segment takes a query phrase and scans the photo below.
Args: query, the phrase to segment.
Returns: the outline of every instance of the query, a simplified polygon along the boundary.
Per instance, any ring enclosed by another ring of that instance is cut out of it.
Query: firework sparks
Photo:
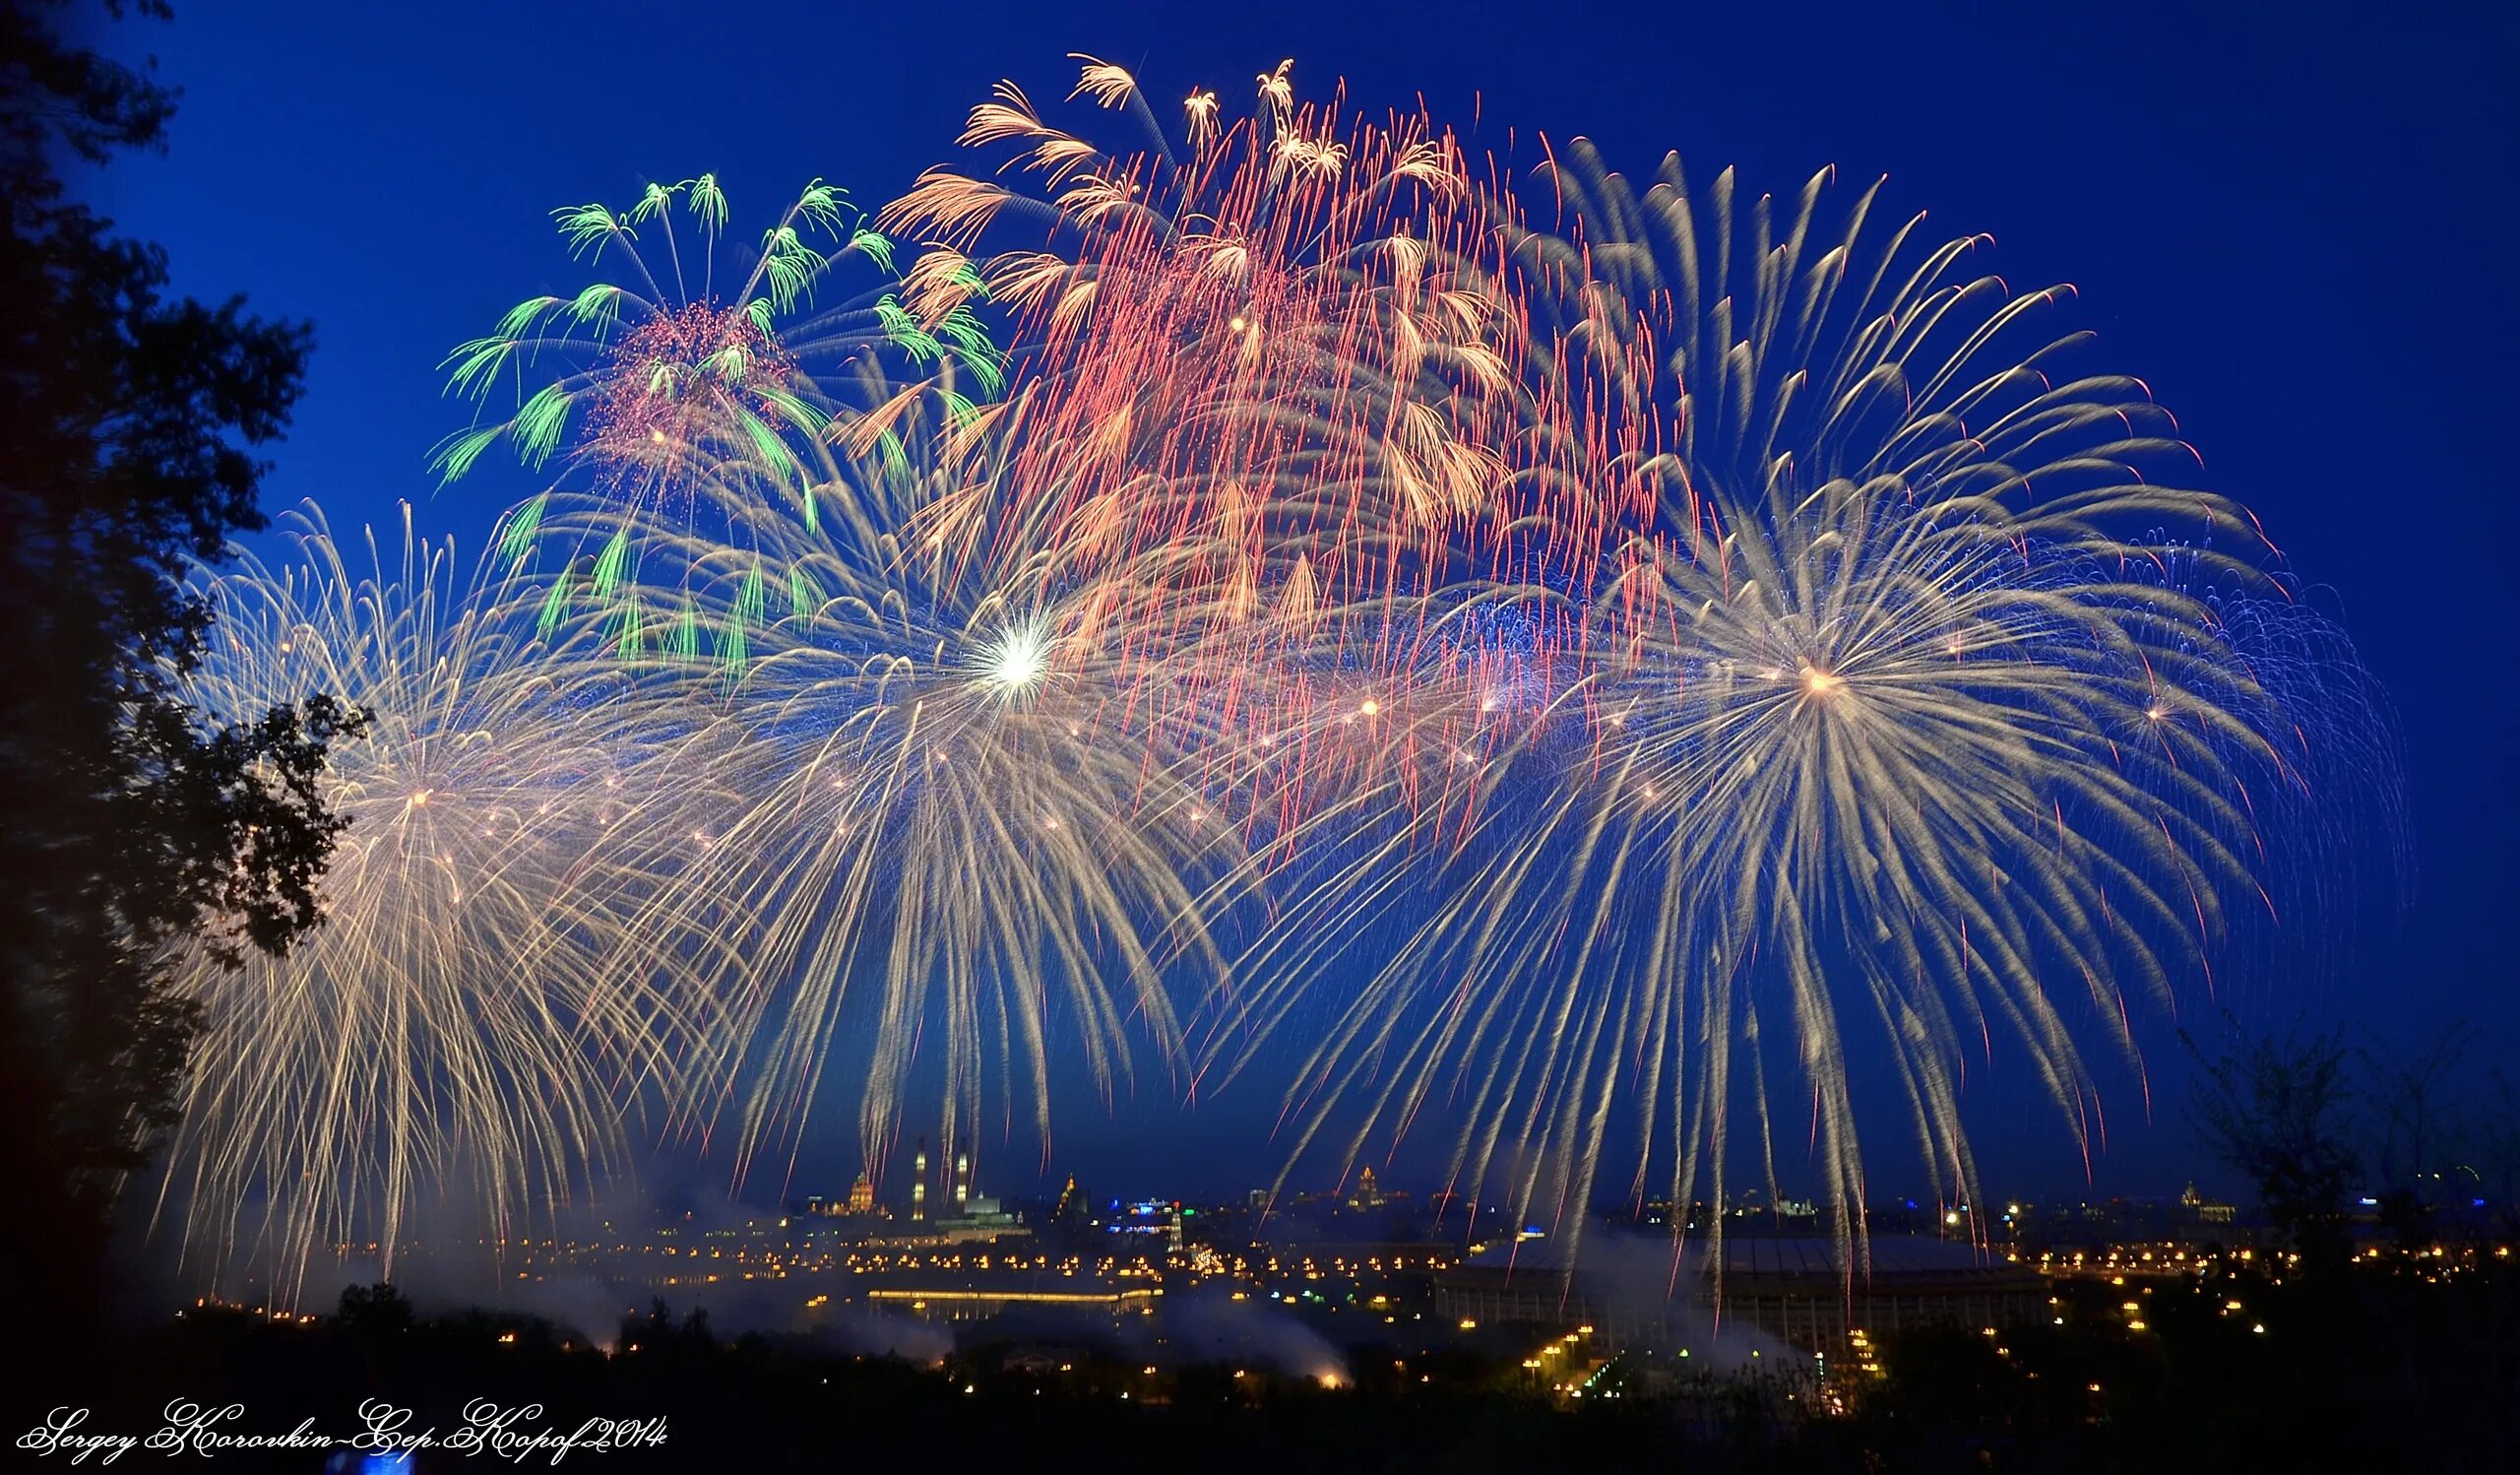
[[[2084,336],[2037,337],[2064,290],[2021,293],[1968,268],[1982,242],[1869,227],[1875,190],[1839,205],[1825,175],[1787,203],[1690,187],[1672,160],[1641,195],[1578,144],[1525,181],[1420,114],[1368,125],[1299,96],[1290,63],[1260,74],[1249,116],[1191,91],[1176,145],[1126,69],[1086,57],[1068,107],[1143,136],[1117,151],[1053,123],[1011,82],[971,112],[960,142],[996,164],[932,170],[868,224],[818,185],[768,233],[737,290],[712,287],[725,203],[708,178],[559,217],[579,253],[618,256],[643,286],[531,300],[450,360],[454,388],[475,398],[554,355],[562,374],[442,453],[450,477],[504,439],[531,463],[566,450],[593,486],[529,502],[500,547],[517,588],[540,539],[568,548],[515,616],[404,616],[410,576],[324,616],[464,645],[451,660],[335,683],[467,723],[534,821],[474,828],[540,861],[435,851],[429,928],[367,889],[365,851],[345,870],[343,946],[423,997],[453,996],[441,930],[483,918],[572,959],[638,947],[670,978],[616,997],[572,964],[517,990],[635,1080],[669,1021],[719,1009],[687,1071],[738,1087],[737,1175],[803,1122],[861,998],[873,1023],[857,1126],[870,1158],[890,1149],[921,1039],[942,1036],[949,1141],[994,1092],[1046,1131],[1055,1003],[1106,1093],[1130,1078],[1133,1029],[1197,1089],[1249,1070],[1276,1039],[1318,1028],[1287,1102],[1293,1146],[1359,1155],[1449,1102],[1457,1187],[1580,1224],[1619,1122],[1633,1122],[1634,1187],[1726,1191],[1750,1120],[1773,1192],[1777,1100],[1808,1099],[1812,1149],[1852,1258],[1865,1186],[1846,1041],[1867,1026],[1887,1038],[1925,1163],[1955,1196],[1976,1186],[1958,1097],[1971,1053],[2017,1041],[2087,1151],[2099,1131],[2090,1041],[2132,1058],[2134,1009],[2174,995],[2337,837],[2324,792],[2342,772],[2388,773],[2387,721],[2342,635],[2301,606],[2247,511],[2182,484],[2195,463],[2138,380],[2083,371]],[[440,1027],[423,1040],[514,1189],[602,1136],[584,1085]],[[244,1109],[214,1070],[201,1109],[220,1202],[343,1137],[338,1106]],[[483,775],[432,763],[344,791],[365,834],[429,834],[482,811]],[[852,254],[890,279],[877,294],[814,306],[815,285]],[[499,1122],[494,1081],[558,1097],[552,1114]],[[675,851],[599,842],[617,804]],[[552,893],[588,900],[558,928],[521,909]],[[408,1198],[416,1137],[374,1174]],[[280,637],[259,655],[220,678],[259,691]],[[1249,910],[1258,939],[1231,961],[1219,938]]]
[[[311,1257],[336,1246],[373,1246],[390,1271],[415,1211],[454,1180],[468,1183],[500,1233],[621,1165],[627,1116],[650,1090],[674,1099],[694,1088],[670,1043],[702,1031],[706,991],[694,981],[728,962],[636,929],[641,910],[679,862],[657,837],[642,760],[664,739],[623,678],[570,636],[548,643],[495,601],[495,586],[464,586],[450,546],[416,541],[406,519],[399,550],[368,549],[374,569],[355,573],[318,510],[296,515],[294,562],[275,569],[256,561],[208,583],[220,633],[186,689],[206,711],[254,711],[304,690],[334,691],[373,712],[368,736],[340,745],[328,777],[327,803],[351,821],[320,891],[325,925],[282,958],[255,957],[233,971],[204,960],[193,981],[205,1027],[163,1195],[181,1208],[188,1247],[220,1270],[255,1262],[283,1288],[300,1285]]]
[[[2128,994],[2167,1001],[2179,979],[2203,976],[2233,924],[2225,908],[2267,890],[2262,792],[2301,789],[2304,709],[2231,638],[2230,614],[2286,599],[2254,522],[2233,504],[2141,470],[2194,464],[2135,380],[2048,376],[2077,341],[2006,349],[2030,311],[2061,299],[1961,275],[1972,241],[1911,252],[1909,229],[1876,246],[1861,234],[1868,193],[1823,237],[1817,180],[1789,220],[1734,219],[1730,175],[1699,202],[1672,165],[1641,201],[1579,147],[1555,174],[1570,232],[1516,241],[1536,336],[1555,333],[1633,432],[1614,438],[1653,494],[1650,517],[1604,516],[1614,535],[1589,581],[1503,597],[1513,609],[1578,603],[1587,629],[1509,751],[1482,765],[1478,820],[1425,886],[1363,882],[1342,837],[1280,931],[1240,965],[1246,990],[1219,1019],[1206,1059],[1232,1069],[1318,997],[1347,937],[1395,922],[1407,936],[1333,1011],[1288,1101],[1299,1151],[1352,1108],[1341,1150],[1353,1161],[1377,1127],[1397,1134],[1449,1090],[1457,1185],[1580,1228],[1619,1110],[1634,1123],[1635,1192],[1659,1161],[1674,1199],[1727,1190],[1736,1102],[1754,1114],[1768,1190],[1775,1191],[1772,1055],[1795,1070],[1850,1268],[1865,1182],[1844,1040],[1866,1017],[1891,1045],[1927,1167],[1956,1198],[1977,1186],[1957,1098],[1969,1049],[2004,1030],[2025,1048],[2087,1152],[2099,1110],[2077,1016],[2132,1059]],[[2171,585],[2172,564],[2207,565],[2232,591],[2218,609]],[[1385,843],[1368,876],[1409,859]]]

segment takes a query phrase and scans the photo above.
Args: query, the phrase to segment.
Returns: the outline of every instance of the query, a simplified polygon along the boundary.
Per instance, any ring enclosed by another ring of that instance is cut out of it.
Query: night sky
[[[2512,267],[2520,191],[2520,8],[2335,5],[1897,6],[1620,4],[1305,7],[806,3],[404,5],[190,0],[172,27],[127,24],[103,36],[118,51],[150,50],[186,94],[168,158],[117,162],[94,186],[126,229],[168,246],[180,286],[316,324],[311,386],[268,486],[270,508],[317,497],[342,531],[416,499],[422,528],[476,549],[498,508],[536,485],[507,468],[434,496],[425,456],[467,414],[439,396],[438,359],[526,294],[579,286],[546,212],[587,199],[628,205],[646,180],[717,171],[743,232],[819,175],[872,209],[949,154],[964,113],[1001,76],[1054,99],[1072,79],[1071,50],[1129,65],[1158,100],[1213,86],[1232,104],[1284,55],[1310,97],[1343,76],[1356,107],[1427,106],[1485,142],[1587,134],[1630,173],[1676,148],[1699,179],[1734,162],[1748,187],[1787,193],[1830,162],[1852,181],[1889,174],[1888,207],[1930,210],[1937,233],[1991,232],[1994,269],[2017,287],[2072,282],[2109,365],[2144,377],[2205,456],[2207,484],[2250,504],[2395,695],[2407,738],[2416,877],[2403,912],[2370,887],[2348,951],[2227,973],[2220,997],[2253,1026],[2343,1021],[2403,1048],[2463,1015],[2479,1029],[2472,1069],[2512,1058],[2520,1027],[2510,947],[2515,724],[2509,550],[2520,522],[2511,426],[2520,301]],[[1113,1114],[1077,1092],[1063,1102],[1053,1165],[1116,1191],[1234,1190],[1267,1178],[1276,1081],[1254,1079],[1184,1117],[1157,1073]],[[2141,1029],[2154,1093],[2149,1122],[2131,1073],[2104,1066],[2112,1129],[2090,1190],[2151,1194],[2203,1175],[2182,1106],[2191,1065],[2159,1013]],[[1999,1048],[1963,1099],[1992,1192],[2087,1192],[2064,1124]],[[1874,1192],[1914,1191],[1913,1140],[1895,1109],[1867,1132]],[[844,1185],[857,1164],[848,1122],[830,1121],[798,1172],[799,1190]],[[1005,1152],[1002,1186],[1028,1189],[1039,1150]],[[2185,1022],[2209,1036],[2220,1028],[2201,985],[2182,999]]]

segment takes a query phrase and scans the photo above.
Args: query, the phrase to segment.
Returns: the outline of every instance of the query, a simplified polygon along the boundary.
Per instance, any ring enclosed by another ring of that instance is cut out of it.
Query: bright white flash
[[[1037,620],[1009,626],[981,649],[977,665],[981,681],[1009,698],[1028,694],[1039,685],[1046,672],[1050,641],[1048,631]]]

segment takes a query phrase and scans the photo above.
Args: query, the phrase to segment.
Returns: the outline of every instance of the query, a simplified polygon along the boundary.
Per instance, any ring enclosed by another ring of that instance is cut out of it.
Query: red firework
[[[786,389],[795,377],[795,357],[744,308],[697,301],[636,323],[605,349],[589,389],[584,455],[600,477],[654,482],[720,455],[746,450],[739,427],[746,417],[777,416],[780,407],[766,391]]]

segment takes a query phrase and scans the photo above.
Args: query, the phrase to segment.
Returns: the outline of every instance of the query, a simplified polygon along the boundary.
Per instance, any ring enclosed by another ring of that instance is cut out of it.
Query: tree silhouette
[[[2449,1096],[2454,1072],[2464,1057],[2473,1033],[2463,1020],[2450,1022],[2426,1047],[2409,1057],[2367,1048],[2361,1053],[2377,1113],[2377,1134],[2371,1164],[2378,1185],[2378,1222],[2401,1250],[2411,1251],[2429,1247],[2450,1184],[2444,1169],[2456,1114]]]
[[[2220,1159],[2253,1185],[2269,1222],[2301,1256],[2305,1269],[2315,1272],[2333,1268],[2345,1258],[2348,1240],[2347,1194],[2358,1170],[2346,1117],[2355,1097],[2344,1066],[2349,1052],[2340,1032],[2303,1036],[2298,1027],[2282,1036],[2239,1036],[2236,1021],[2226,1016],[2239,1042],[2220,1058],[2206,1063],[2205,1086],[2191,1107],[2203,1138]],[[2203,1058],[2193,1041],[2181,1035],[2191,1052]]]
[[[378,1282],[371,1285],[353,1285],[345,1288],[339,1299],[336,1315],[341,1324],[364,1336],[406,1332],[414,1324],[413,1307],[409,1299],[390,1283]]]
[[[111,223],[68,198],[60,168],[69,156],[101,165],[125,150],[160,148],[176,96],[150,76],[61,39],[61,0],[0,0],[0,1147],[15,1198],[0,1230],[0,1284],[18,1305],[71,1314],[95,1282],[111,1199],[168,1125],[196,1017],[172,981],[189,947],[231,961],[248,947],[279,951],[319,918],[314,887],[343,823],[326,812],[317,785],[329,742],[359,730],[364,716],[325,697],[264,713],[200,713],[180,700],[178,680],[199,655],[211,615],[184,579],[197,562],[220,558],[231,534],[265,526],[256,498],[265,466],[252,452],[280,435],[301,385],[308,330],[169,294],[162,250],[111,235]],[[132,0],[129,12],[162,21],[164,0]]]

